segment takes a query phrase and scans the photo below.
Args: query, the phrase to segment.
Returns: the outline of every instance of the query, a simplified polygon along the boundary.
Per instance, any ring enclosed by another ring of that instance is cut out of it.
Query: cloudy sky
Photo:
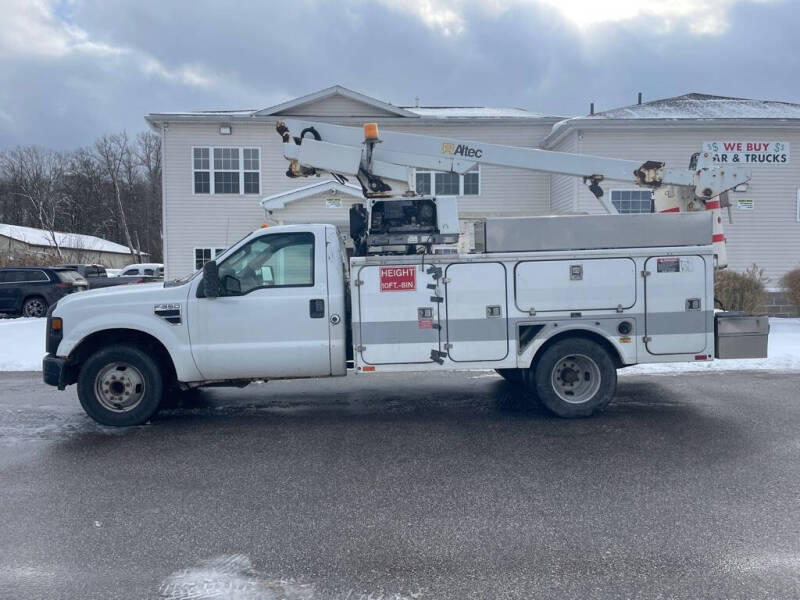
[[[795,50],[800,17],[797,0],[295,0],[287,1],[119,0],[0,0],[0,148],[29,143],[65,148],[87,144],[103,132],[124,129],[133,132],[146,128],[142,116],[149,112],[208,109],[263,108],[337,83],[396,104],[412,104],[417,95],[423,105],[517,106],[558,115],[584,114],[593,100],[599,110],[633,103],[639,90],[648,100],[692,92],[800,102],[800,55]]]

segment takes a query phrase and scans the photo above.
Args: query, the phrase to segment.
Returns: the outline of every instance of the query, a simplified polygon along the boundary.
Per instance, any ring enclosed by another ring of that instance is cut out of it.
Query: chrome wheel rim
[[[131,364],[124,362],[115,362],[107,365],[99,372],[95,379],[95,390],[96,398],[103,407],[110,411],[120,413],[128,412],[136,408],[141,402],[145,394],[145,381],[141,372]]]
[[[25,303],[25,316],[30,317],[42,317],[45,313],[44,307],[44,303],[40,300],[36,299],[32,299]]]
[[[556,362],[551,373],[551,385],[557,396],[562,400],[571,404],[580,404],[590,401],[597,393],[601,384],[601,376],[599,367],[593,359],[585,355],[576,354],[563,357]]]

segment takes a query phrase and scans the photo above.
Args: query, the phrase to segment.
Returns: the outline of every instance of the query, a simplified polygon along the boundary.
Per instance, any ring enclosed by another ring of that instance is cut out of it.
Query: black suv
[[[44,317],[50,305],[66,295],[71,293],[88,289],[88,281],[77,272],[69,269],[48,267],[8,267],[0,269],[0,313],[30,317]]]

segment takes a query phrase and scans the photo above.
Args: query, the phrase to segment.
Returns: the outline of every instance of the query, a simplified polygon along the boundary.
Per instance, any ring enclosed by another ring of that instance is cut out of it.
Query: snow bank
[[[45,338],[46,318],[19,318],[17,319],[0,319],[0,371],[40,371],[42,367],[42,360],[45,353]]]

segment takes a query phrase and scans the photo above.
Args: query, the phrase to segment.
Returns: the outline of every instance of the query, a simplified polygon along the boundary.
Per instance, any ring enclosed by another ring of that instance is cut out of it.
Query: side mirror
[[[219,296],[220,285],[218,271],[218,264],[213,260],[204,264],[203,269],[203,286],[204,296],[208,298],[215,298]]]
[[[262,275],[262,280],[265,285],[274,285],[274,276],[273,271],[271,266],[266,265],[261,267]]]

